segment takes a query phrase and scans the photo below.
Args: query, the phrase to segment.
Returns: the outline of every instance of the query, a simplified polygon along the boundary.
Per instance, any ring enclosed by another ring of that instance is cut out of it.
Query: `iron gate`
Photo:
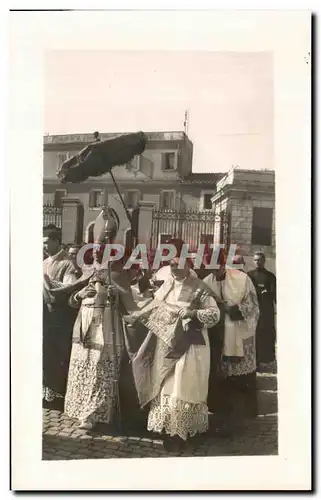
[[[56,206],[52,204],[47,204],[43,205],[43,227],[45,227],[51,224],[55,225],[57,227],[61,228],[62,224],[62,207]]]
[[[152,220],[151,241],[151,248],[157,248],[160,243],[163,243],[170,238],[179,238],[189,245],[191,251],[196,250],[199,244],[215,244],[214,237],[216,227],[217,231],[221,243],[228,244],[229,236],[229,218],[227,213],[222,212],[218,215],[211,211],[180,211],[159,209],[161,210],[153,210]]]

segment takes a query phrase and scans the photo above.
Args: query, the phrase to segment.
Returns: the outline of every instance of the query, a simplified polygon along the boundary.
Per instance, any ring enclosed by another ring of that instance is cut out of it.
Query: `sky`
[[[91,133],[97,129],[100,133],[139,131],[183,131],[185,109],[189,112],[188,134],[194,145],[193,172],[227,172],[233,166],[248,169],[274,169],[273,126],[273,58],[270,52],[157,51],[92,51],[56,50],[45,53],[45,134],[70,134]]]

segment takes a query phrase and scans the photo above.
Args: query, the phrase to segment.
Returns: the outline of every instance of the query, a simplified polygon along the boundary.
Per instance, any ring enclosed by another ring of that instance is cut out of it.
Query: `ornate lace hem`
[[[169,395],[157,396],[152,403],[148,419],[148,423],[147,430],[159,433],[164,432],[171,437],[177,435],[184,440],[197,434],[204,433],[208,430],[208,409],[206,404],[198,403],[190,403],[173,397]]]
[[[47,387],[43,386],[42,393],[42,398],[46,400],[45,401],[49,402],[49,403],[53,401],[57,398],[63,398],[63,396],[58,393]]]

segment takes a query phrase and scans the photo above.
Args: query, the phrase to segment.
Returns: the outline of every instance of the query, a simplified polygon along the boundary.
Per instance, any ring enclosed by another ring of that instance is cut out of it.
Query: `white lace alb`
[[[205,433],[208,429],[208,409],[206,404],[200,403],[189,403],[168,395],[158,396],[152,401],[148,419],[148,430],[160,433],[164,430],[167,435],[173,436],[177,435],[185,441],[188,437],[192,437],[199,433]]]

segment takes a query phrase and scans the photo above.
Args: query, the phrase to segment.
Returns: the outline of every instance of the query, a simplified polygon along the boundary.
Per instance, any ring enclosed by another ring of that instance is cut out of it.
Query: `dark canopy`
[[[84,181],[89,177],[95,177],[103,175],[111,171],[112,167],[128,163],[134,156],[142,153],[146,146],[147,139],[143,132],[120,135],[103,141],[99,141],[88,145],[77,154],[63,163],[57,173],[57,177],[64,183],[70,182],[77,183]]]

